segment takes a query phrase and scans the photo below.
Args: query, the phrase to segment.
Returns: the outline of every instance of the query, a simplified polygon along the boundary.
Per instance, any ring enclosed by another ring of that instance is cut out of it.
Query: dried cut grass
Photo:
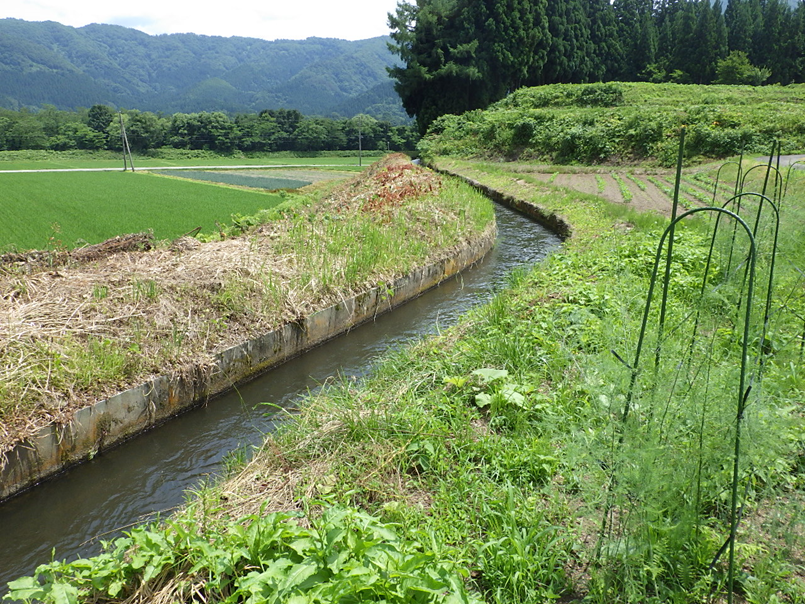
[[[409,234],[426,242],[430,255],[418,261],[423,264],[448,255],[452,249],[433,249],[439,227],[457,216],[435,203],[413,203],[440,190],[439,176],[413,165],[403,156],[390,156],[357,177],[338,186],[316,203],[240,237],[205,244],[186,236],[168,244],[154,245],[147,235],[125,236],[60,257],[58,262],[46,254],[2,259],[0,272],[0,454],[50,422],[66,423],[76,410],[165,373],[185,373],[198,366],[208,366],[216,353],[331,305],[380,281],[390,282],[411,267],[394,265],[394,258],[384,260],[369,273],[346,281],[350,249],[338,255],[328,254],[328,233],[320,217],[334,212],[345,222],[361,215],[379,225],[401,220],[413,223]],[[464,241],[478,234],[463,233]]]

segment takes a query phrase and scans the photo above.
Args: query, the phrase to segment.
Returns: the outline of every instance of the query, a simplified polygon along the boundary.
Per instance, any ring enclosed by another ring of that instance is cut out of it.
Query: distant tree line
[[[559,83],[579,83],[621,80],[704,84],[715,83],[731,84],[792,83],[805,81],[805,0],[725,0],[643,0],[436,0],[417,0],[415,4],[401,3],[389,18],[393,42],[390,46],[404,64],[389,70],[408,114],[415,117],[422,134],[437,116],[485,107],[519,87]]]
[[[360,147],[365,150],[407,150],[415,147],[418,137],[414,126],[395,126],[367,115],[360,115],[347,119],[334,119],[304,116],[298,110],[278,109],[264,110],[257,114],[237,114],[233,116],[220,112],[178,113],[167,116],[146,111],[126,110],[119,113],[108,106],[99,104],[79,111],[63,111],[46,104],[40,111],[0,109],[0,150],[46,149],[51,150],[122,150],[120,115],[132,151],[141,153],[165,147],[194,150],[207,150],[222,153],[241,152],[274,152],[279,151],[302,152],[356,150]]]

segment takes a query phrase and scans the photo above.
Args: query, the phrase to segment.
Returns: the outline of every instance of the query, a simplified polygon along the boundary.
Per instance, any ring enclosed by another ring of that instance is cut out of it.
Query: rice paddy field
[[[80,245],[97,243],[121,234],[152,231],[156,239],[173,239],[200,227],[202,233],[214,233],[217,223],[229,223],[233,214],[250,215],[261,209],[274,207],[284,200],[281,193],[218,186],[210,183],[163,177],[148,173],[116,172],[74,172],[0,173],[0,252],[61,248],[71,249]]]
[[[146,169],[166,167],[174,168],[204,166],[304,166],[333,167],[339,169],[358,169],[360,161],[358,157],[291,157],[275,154],[252,157],[243,157],[223,156],[206,152],[179,152],[158,157],[134,156],[134,169]],[[124,165],[121,155],[108,152],[27,150],[29,151],[0,151],[0,172],[15,170],[98,169],[112,169],[119,168],[122,172]],[[378,158],[365,154],[362,162],[364,166]]]

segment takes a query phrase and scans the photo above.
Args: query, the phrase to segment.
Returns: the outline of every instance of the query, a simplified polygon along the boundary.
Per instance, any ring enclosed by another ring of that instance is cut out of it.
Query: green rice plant
[[[285,166],[289,165],[327,169],[334,167],[339,170],[360,171],[355,152],[321,152],[313,156],[305,157],[300,154],[287,152],[281,153],[250,154],[246,156],[221,155],[210,151],[164,148],[151,151],[145,156],[134,155],[134,165],[137,170],[169,167],[174,168],[187,168],[201,166],[217,167],[268,166]],[[120,153],[113,152],[76,150],[64,151],[39,150],[26,150],[22,151],[0,151],[0,171],[23,170],[84,169],[123,169]],[[378,151],[363,151],[364,157],[381,157],[386,153]]]
[[[559,172],[553,172],[548,180],[548,184],[553,184],[559,174]]]
[[[252,214],[263,208],[270,208],[281,203],[284,198],[275,194],[213,186],[208,184],[159,177],[145,173],[78,173],[46,173],[0,174],[0,184],[4,192],[4,202],[0,211],[0,249],[45,249],[49,245],[53,225],[58,223],[58,238],[67,250],[85,243],[97,243],[121,234],[152,231],[157,239],[173,239],[198,227],[205,233],[216,232],[216,221],[226,223],[232,213]]]

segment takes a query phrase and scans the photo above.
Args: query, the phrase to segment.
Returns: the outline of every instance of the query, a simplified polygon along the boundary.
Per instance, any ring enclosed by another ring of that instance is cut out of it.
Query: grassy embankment
[[[472,240],[491,227],[493,216],[490,202],[466,186],[445,182],[405,162],[393,160],[369,169],[354,182],[320,183],[300,194],[288,195],[284,204],[238,220],[206,244],[190,238],[159,244],[150,251],[130,250],[124,253],[103,253],[80,260],[65,252],[47,256],[40,263],[23,260],[2,265],[0,289],[3,293],[0,392],[0,443],[3,451],[50,420],[66,421],[74,410],[160,374],[207,366],[215,353],[331,305],[379,283],[388,283],[418,267],[447,256],[455,247]],[[173,180],[128,174],[131,180],[173,184]],[[201,183],[193,187],[214,191],[216,187]],[[241,191],[218,189],[224,197]]]
[[[15,596],[51,600],[74,595],[85,601],[333,602],[337,601],[438,602],[542,602],[554,600],[602,602],[722,602],[726,579],[725,558],[716,554],[727,537],[735,381],[740,351],[729,286],[700,301],[696,293],[710,237],[700,220],[678,228],[663,363],[646,384],[640,379],[630,424],[621,421],[631,373],[610,351],[631,362],[663,218],[545,183],[513,166],[444,160],[439,165],[566,216],[575,233],[563,249],[529,273],[516,275],[510,288],[449,332],[387,359],[364,384],[343,383],[318,394],[244,466],[219,485],[198,489],[185,511],[162,526],[139,527],[100,557],[66,566],[57,562],[39,569],[39,578],[15,582]],[[739,602],[802,602],[805,597],[803,574],[802,420],[800,406],[805,386],[800,337],[805,311],[801,267],[805,266],[805,245],[798,231],[805,218],[805,177],[795,172],[786,201],[777,282],[763,383],[743,421],[745,440],[741,470],[742,523],[737,535]],[[704,336],[693,345],[678,327],[695,307]],[[714,169],[699,178],[714,179]]]
[[[485,111],[472,111],[459,116],[444,116],[435,122],[419,146],[423,156],[492,157],[535,159],[552,163],[584,163],[651,161],[668,167],[676,162],[678,131],[683,124],[688,126],[687,158],[736,156],[743,150],[754,153],[768,153],[773,139],[779,138],[786,153],[805,149],[805,85],[757,87],[627,83],[584,85],[556,85],[518,90]]]

